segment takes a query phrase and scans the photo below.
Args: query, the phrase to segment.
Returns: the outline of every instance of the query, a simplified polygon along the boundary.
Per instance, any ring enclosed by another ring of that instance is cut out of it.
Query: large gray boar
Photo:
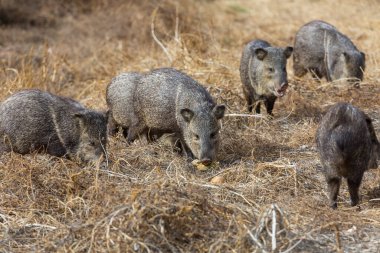
[[[127,138],[128,142],[132,142],[140,135],[147,135],[154,134],[158,137],[165,133],[175,133],[181,144],[181,149],[191,158],[197,157],[203,164],[208,165],[215,159],[220,139],[219,134],[220,126],[219,121],[224,115],[225,109],[225,105],[217,105],[204,87],[188,76],[177,70],[169,68],[162,68],[143,74],[133,73],[125,73],[120,75],[112,80],[107,89],[107,103],[110,109],[110,126],[121,126],[127,134]]]
[[[69,98],[61,97],[45,92],[38,90],[24,90],[14,94],[5,100],[0,106],[0,153],[13,151],[22,154],[26,154],[35,151],[45,152],[58,157],[65,156],[71,159],[81,162],[93,162],[99,159],[106,151],[107,137],[107,119],[105,114],[97,112],[87,109],[77,102]]]
[[[293,58],[294,62],[293,66],[295,76],[300,77],[304,76],[309,70],[314,78],[322,79],[324,76],[329,82],[340,79],[346,79],[350,82],[357,83],[363,79],[363,73],[365,69],[365,54],[359,51],[349,38],[337,30],[334,26],[322,21],[317,20],[308,23],[301,27],[297,33],[295,39]]]
[[[240,65],[240,75],[244,93],[248,106],[248,111],[252,112],[254,105],[256,113],[260,113],[260,101],[263,101],[269,115],[273,115],[272,112],[277,97],[283,97],[288,86],[287,73],[286,69],[287,59],[291,56],[293,49],[292,47],[287,47],[284,49],[276,47],[272,47],[268,42],[261,40],[255,40],[248,43],[245,47],[242,54]]]
[[[316,134],[317,149],[318,149],[325,176],[328,186],[330,205],[333,209],[337,208],[337,198],[342,177],[347,178],[347,180],[352,206],[358,205],[359,200],[359,196],[358,192],[364,172],[368,169],[377,167],[377,161],[380,157],[380,145],[377,138],[370,118],[359,109],[347,103],[338,103],[329,109],[322,119]]]

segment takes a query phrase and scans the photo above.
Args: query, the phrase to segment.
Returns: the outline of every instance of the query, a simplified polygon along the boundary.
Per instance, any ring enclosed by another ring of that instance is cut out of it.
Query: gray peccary
[[[277,97],[283,97],[288,86],[287,73],[286,69],[287,59],[291,56],[293,49],[292,47],[287,47],[284,49],[276,47],[272,47],[268,42],[261,40],[255,40],[248,43],[245,47],[242,54],[240,65],[240,75],[244,93],[248,106],[248,111],[252,112],[254,105],[256,113],[260,113],[260,101],[263,101],[269,115],[273,115],[272,112]]]
[[[328,187],[330,206],[335,209],[337,206],[337,198],[342,177],[347,178],[347,180],[352,206],[358,205],[359,200],[359,196],[358,192],[364,172],[370,168],[377,168],[377,161],[380,157],[380,146],[370,118],[360,110],[350,104],[344,103],[338,103],[329,109],[323,118],[318,128],[316,136],[316,142]]]
[[[133,104],[128,105],[127,103],[132,103],[134,94],[129,87],[137,83],[143,75],[139,73],[135,72],[129,72],[127,73],[123,73],[113,78],[111,82],[107,87],[106,96],[107,103],[110,109],[109,111],[108,124],[108,130],[110,135],[115,135],[117,131],[121,128],[124,137],[127,138],[128,134],[128,130],[129,122],[135,115],[134,110],[126,109]]]
[[[69,98],[57,96],[47,92],[32,89],[18,92],[7,98],[0,106],[0,153],[13,151],[18,153],[25,154],[35,151],[44,152],[58,157],[65,156],[71,159],[81,162],[92,162],[98,160],[105,152],[107,141],[107,119],[105,114],[87,109],[79,103]]]
[[[220,140],[219,133],[220,127],[219,120],[224,116],[225,106],[216,104],[206,89],[197,82],[185,74],[177,70],[169,68],[162,68],[143,74],[133,73],[125,73],[120,75],[112,80],[107,89],[107,103],[110,109],[111,125],[117,125],[122,127],[127,135],[127,141],[132,142],[140,135],[153,133],[158,137],[165,133],[175,133],[178,139],[180,144],[179,148],[191,158],[195,157],[199,159],[203,164],[208,165],[215,159]]]
[[[359,80],[363,80],[363,76],[365,68],[365,54],[359,51],[349,38],[337,30],[334,26],[322,21],[317,20],[308,23],[301,27],[297,33],[295,39],[293,58],[294,62],[293,66],[295,76],[300,77],[304,76],[309,70],[314,78],[322,79],[324,76],[329,82],[340,79],[344,79],[357,84]]]

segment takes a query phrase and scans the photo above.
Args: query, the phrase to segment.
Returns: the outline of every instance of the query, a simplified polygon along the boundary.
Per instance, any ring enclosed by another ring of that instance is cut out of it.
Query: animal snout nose
[[[202,158],[201,163],[206,166],[210,166],[212,162],[212,160],[208,158],[204,158],[206,159],[203,159]]]
[[[280,92],[284,91],[288,88],[288,84],[289,83],[285,82],[281,84],[279,89],[277,90]]]

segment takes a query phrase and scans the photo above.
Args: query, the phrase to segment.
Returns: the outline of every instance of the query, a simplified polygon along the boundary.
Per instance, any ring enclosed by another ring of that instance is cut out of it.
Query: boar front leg
[[[134,140],[138,138],[141,133],[143,133],[146,128],[146,125],[142,122],[138,120],[135,121],[137,122],[135,122],[128,128],[127,141],[129,144],[133,142]]]
[[[266,99],[265,99],[264,103],[268,114],[272,116],[273,116],[273,113],[272,113],[276,99],[276,97],[270,97]]]

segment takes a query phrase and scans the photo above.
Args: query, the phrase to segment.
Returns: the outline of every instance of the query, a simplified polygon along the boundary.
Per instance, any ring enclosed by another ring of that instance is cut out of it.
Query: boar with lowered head
[[[363,75],[365,68],[365,54],[359,51],[349,38],[337,30],[334,26],[322,21],[317,20],[308,23],[301,27],[297,33],[295,39],[293,58],[294,62],[293,66],[295,76],[301,77],[309,71],[316,78],[320,79],[325,77],[328,82],[340,79],[345,79],[356,84],[363,79]]]
[[[0,106],[0,153],[12,151],[23,154],[25,154],[35,151],[47,152],[49,154],[60,157],[65,156],[71,159],[81,162],[93,162],[97,160],[105,153],[107,141],[107,120],[105,114],[87,109],[79,103],[69,98],[62,97],[38,90],[24,90],[14,94],[6,99]]]
[[[287,73],[286,67],[287,59],[291,56],[293,49],[292,47],[287,47],[284,49],[276,47],[272,47],[268,42],[261,40],[254,40],[246,45],[243,51],[240,64],[240,75],[243,88],[243,92],[247,102],[249,112],[252,112],[254,105],[256,113],[260,113],[260,102],[263,101],[267,111],[271,115],[277,97],[283,97],[288,86]]]
[[[140,135],[149,135],[153,134],[159,136],[165,133],[174,133],[179,140],[181,149],[191,158],[198,158],[203,164],[208,165],[215,159],[217,152],[220,140],[219,132],[220,128],[220,119],[224,117],[225,105],[217,105],[204,87],[187,75],[177,70],[170,68],[163,68],[154,70],[148,73],[140,74],[134,72],[121,74],[112,80],[107,89],[107,103],[110,109],[110,125],[115,126],[121,126],[127,134],[128,143],[134,140]]]
[[[351,199],[351,205],[354,206],[358,204],[359,200],[359,195],[358,193],[364,172],[368,169],[377,167],[377,161],[380,157],[380,145],[376,136],[371,120],[367,115],[357,108],[350,104],[344,103],[338,103],[330,108],[322,119],[317,131],[316,137],[317,147],[320,157],[328,187],[330,206],[335,209],[337,206],[337,199],[342,177],[346,178]]]

